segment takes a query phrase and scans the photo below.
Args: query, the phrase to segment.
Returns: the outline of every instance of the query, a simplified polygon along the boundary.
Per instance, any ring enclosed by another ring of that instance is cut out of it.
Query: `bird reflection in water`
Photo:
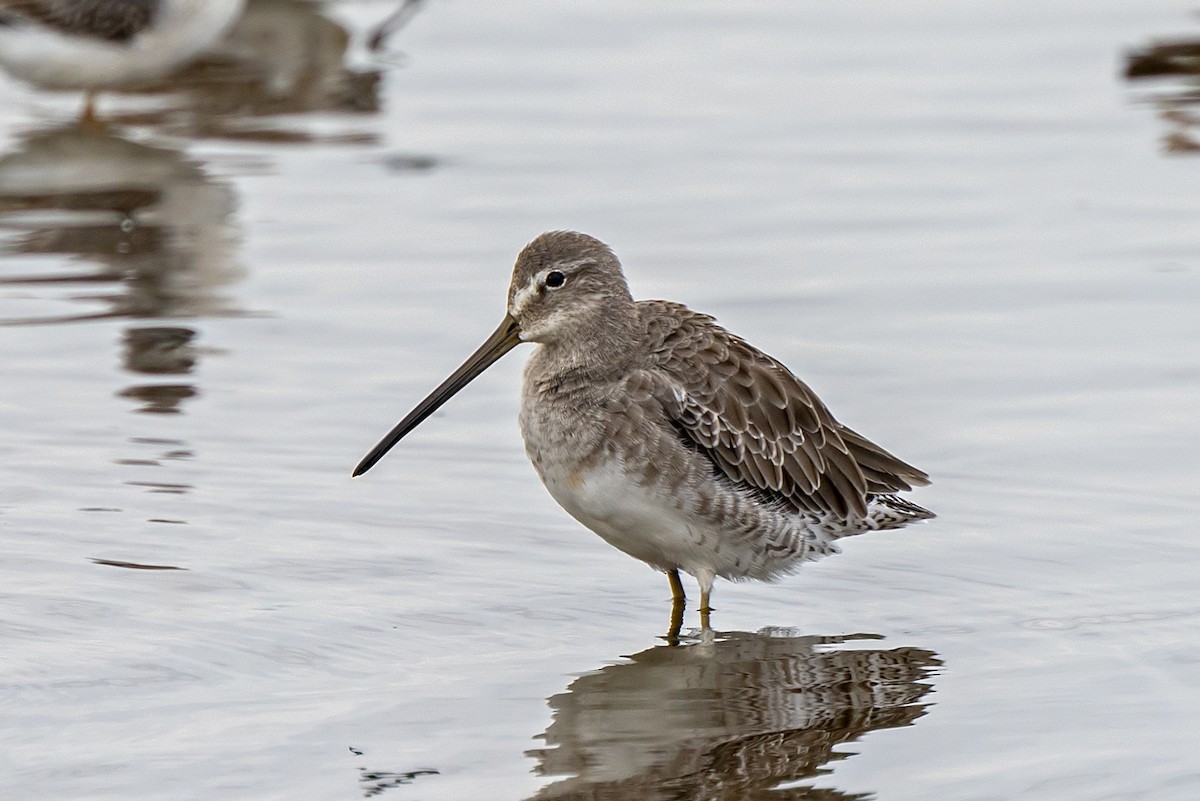
[[[131,141],[113,132],[83,125],[72,125],[26,135],[17,150],[0,158],[0,228],[12,233],[0,240],[0,253],[10,267],[0,274],[0,284],[66,290],[68,299],[101,308],[73,314],[47,314],[2,320],[7,324],[61,323],[110,318],[190,317],[239,313],[221,290],[243,276],[235,260],[238,238],[233,222],[235,199],[230,185],[214,178],[179,150]],[[79,263],[95,265],[80,270]]]
[[[191,373],[196,361],[196,349],[192,343],[196,335],[194,330],[181,326],[151,326],[128,329],[125,333],[125,366],[130,371],[151,375],[179,375]],[[150,413],[177,413],[181,402],[198,394],[191,384],[153,383],[132,386],[122,391],[119,395],[140,401],[144,405],[138,410]]]
[[[1161,117],[1169,128],[1163,139],[1164,151],[1174,154],[1200,154],[1200,86],[1196,83],[1200,75],[1200,38],[1194,34],[1188,37],[1178,37],[1152,42],[1125,53],[1125,78],[1130,81],[1144,83],[1149,80],[1159,81],[1162,88],[1147,97],[1154,103]]]
[[[198,331],[180,320],[245,314],[227,294],[228,287],[242,278],[244,271],[236,260],[240,236],[235,225],[236,198],[230,186],[178,149],[132,141],[108,126],[79,123],[25,134],[12,152],[0,157],[0,286],[24,290],[7,303],[0,325],[15,326],[80,324],[115,319],[136,321],[123,330],[121,353],[123,368],[141,379],[116,394],[134,401],[138,412],[175,415],[200,392],[192,382],[178,378],[191,375],[205,350],[197,346]],[[154,466],[192,456],[187,443],[174,438],[132,437],[134,452],[113,461],[128,467]],[[190,486],[155,479],[123,482],[156,493],[184,494]]]
[[[877,635],[835,637],[797,636],[788,631],[706,633],[700,640],[687,645],[654,647],[574,680],[564,693],[549,698],[554,720],[540,737],[548,747],[527,752],[537,760],[536,774],[569,777],[543,787],[532,800],[636,799],[643,801],[778,799],[846,799],[860,796],[798,784],[827,771],[823,766],[852,754],[833,750],[874,730],[908,726],[927,713],[931,679],[941,662],[932,651],[910,647],[888,649],[863,647]]]
[[[127,330],[125,336],[125,363],[128,369],[143,374],[184,374],[192,371],[196,361],[196,350],[192,344],[195,334],[194,330],[180,326],[153,326]]]
[[[351,127],[329,133],[316,131],[299,115],[316,112],[336,112],[342,115],[367,115],[379,112],[382,71],[374,67],[355,67],[347,63],[353,53],[353,36],[347,29],[324,14],[324,5],[307,0],[248,0],[244,12],[204,58],[163,80],[143,86],[139,91],[170,96],[166,107],[116,114],[109,119],[122,124],[151,124],[162,130],[194,137],[269,143],[308,143],[373,144],[379,141],[374,130],[353,128],[355,116],[337,118],[337,123]]]
[[[178,150],[131,141],[106,128],[76,124],[27,135],[16,150],[0,159],[0,226],[14,234],[0,241],[0,251],[8,265],[29,265],[0,273],[0,284],[41,290],[30,302],[54,309],[53,313],[31,314],[0,320],[5,325],[57,324],[114,318],[151,319],[243,314],[222,291],[244,275],[236,260],[238,237],[232,221],[236,204],[232,190]],[[133,373],[158,375],[190,374],[197,360],[194,328],[177,326],[131,326],[124,334],[123,363]],[[120,393],[143,402],[143,411],[172,412],[197,392],[191,384],[136,385]],[[63,300],[93,307],[85,311],[63,314],[58,311]],[[48,255],[57,269],[46,270],[42,265]],[[95,265],[80,270],[79,263]]]

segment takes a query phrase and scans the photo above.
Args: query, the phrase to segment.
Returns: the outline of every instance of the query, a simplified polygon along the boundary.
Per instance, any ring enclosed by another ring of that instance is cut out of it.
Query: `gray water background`
[[[102,96],[108,132],[77,129],[78,97],[0,80],[0,796],[16,799],[460,799],[693,797],[733,749],[747,778],[721,798],[841,798],[869,792],[877,799],[1194,799],[1200,791],[1200,549],[1197,528],[1200,373],[1200,159],[1163,151],[1168,124],[1154,100],[1179,86],[1122,81],[1124,53],[1157,37],[1197,33],[1193,7],[1179,2],[686,3],[432,1],[376,56],[363,40],[392,4],[258,1],[228,46],[236,59],[196,69],[153,92]],[[496,326],[515,252],[541,230],[579,228],[606,240],[623,259],[635,296],[672,298],[704,311],[793,367],[844,421],[933,474],[913,499],[939,512],[932,524],[847,541],[844,552],[776,585],[718,585],[715,641],[666,646],[667,583],[580,527],[553,503],[526,462],[515,423],[521,350],[489,371],[364,478],[348,478],[360,455]],[[765,757],[764,735],[812,731],[811,759]]]

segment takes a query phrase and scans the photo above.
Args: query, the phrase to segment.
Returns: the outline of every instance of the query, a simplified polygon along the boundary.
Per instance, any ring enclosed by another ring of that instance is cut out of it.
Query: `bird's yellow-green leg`
[[[686,603],[686,596],[677,570],[673,570],[667,572],[668,577],[672,592],[672,607],[669,630],[665,639],[669,645],[677,645],[679,641],[679,635],[682,628],[683,619]]]
[[[686,603],[686,597],[678,571],[679,570],[673,569],[667,572],[668,577],[672,593],[673,604],[681,606]]]
[[[682,629],[685,607],[683,600],[676,600],[673,602],[670,620],[669,629],[665,639],[668,645],[678,645],[679,641],[679,636]]]

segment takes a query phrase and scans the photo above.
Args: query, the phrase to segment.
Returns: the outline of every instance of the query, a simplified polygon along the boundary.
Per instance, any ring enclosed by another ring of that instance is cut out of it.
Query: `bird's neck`
[[[587,336],[560,342],[541,343],[531,358],[525,377],[540,393],[560,396],[604,393],[605,388],[622,379],[639,364],[642,356],[643,338],[634,321],[624,320],[622,325],[613,325],[604,330],[599,326]]]

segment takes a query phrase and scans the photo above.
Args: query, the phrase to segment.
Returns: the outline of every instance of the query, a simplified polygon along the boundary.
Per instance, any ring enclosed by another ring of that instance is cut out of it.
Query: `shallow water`
[[[0,80],[0,787],[5,798],[767,798],[962,799],[1193,799],[1200,791],[1196,499],[1200,385],[1200,161],[1163,150],[1170,128],[1151,101],[1165,85],[1128,86],[1119,75],[1126,50],[1195,27],[1186,7],[1166,2],[809,5],[781,2],[682,5],[431,2],[375,57],[362,44],[391,4],[259,1],[216,61],[145,92],[102,96],[106,132],[73,125],[80,99]],[[663,578],[605,545],[553,505],[525,460],[515,424],[520,354],[504,359],[363,478],[348,479],[360,455],[496,326],[513,256],[539,231],[567,226],[596,234],[617,249],[637,297],[668,297],[702,309],[795,368],[843,420],[934,475],[914,499],[940,513],[933,523],[849,540],[842,553],[774,586],[718,584],[714,636],[666,644],[668,590]]]

